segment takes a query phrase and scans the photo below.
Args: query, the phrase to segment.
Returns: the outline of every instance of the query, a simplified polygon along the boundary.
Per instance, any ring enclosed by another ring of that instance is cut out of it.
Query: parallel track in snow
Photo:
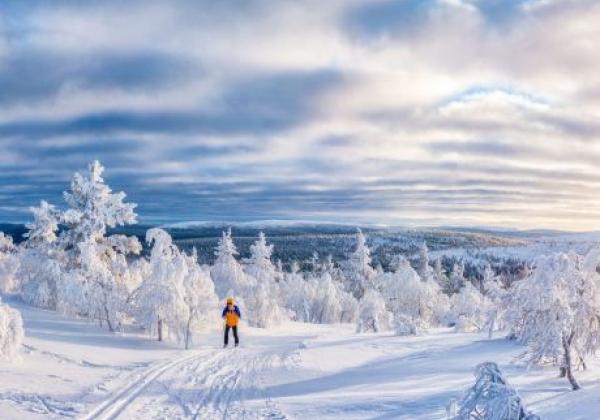
[[[81,417],[81,420],[109,420],[116,419],[149,385],[166,372],[178,366],[194,360],[205,354],[200,354],[196,353],[192,355],[187,355],[177,359],[159,363],[144,371],[140,377],[126,385],[96,407],[90,412]]]
[[[267,394],[263,382],[263,373],[273,366],[274,360],[280,360],[281,355],[270,350],[251,348],[244,352],[239,349],[196,352],[173,360],[156,363],[110,396],[91,411],[80,418],[82,420],[113,420],[119,418],[147,420],[153,418],[186,419],[196,420],[237,419],[251,420],[262,419],[283,420],[288,418]]]

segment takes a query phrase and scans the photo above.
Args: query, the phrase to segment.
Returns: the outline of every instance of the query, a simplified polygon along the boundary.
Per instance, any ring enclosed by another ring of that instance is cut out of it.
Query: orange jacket
[[[222,316],[225,321],[226,325],[230,327],[237,326],[241,317],[241,313],[238,306],[234,304],[233,309],[230,310],[227,306],[223,309]]]

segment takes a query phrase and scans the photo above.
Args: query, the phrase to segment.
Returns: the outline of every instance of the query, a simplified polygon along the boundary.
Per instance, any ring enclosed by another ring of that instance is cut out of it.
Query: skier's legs
[[[235,341],[235,342],[236,347],[239,343],[239,340],[237,326],[233,326],[232,328]]]
[[[225,326],[224,335],[224,345],[227,346],[228,344],[229,329],[232,327],[228,326]],[[235,332],[234,333],[235,335]]]

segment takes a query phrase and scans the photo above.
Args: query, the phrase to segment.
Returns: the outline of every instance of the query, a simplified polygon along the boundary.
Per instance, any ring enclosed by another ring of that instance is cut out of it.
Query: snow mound
[[[23,341],[24,336],[23,323],[21,315],[17,310],[13,309],[7,305],[2,304],[0,299],[0,360],[13,360],[17,357]]]

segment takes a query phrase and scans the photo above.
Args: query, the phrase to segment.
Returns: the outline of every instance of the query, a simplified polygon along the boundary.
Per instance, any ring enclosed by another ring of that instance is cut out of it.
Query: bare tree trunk
[[[572,390],[579,390],[580,387],[573,375],[572,370],[571,345],[573,337],[573,332],[568,338],[563,337],[562,344],[563,342],[564,358],[564,367],[567,379],[568,379],[572,387]]]
[[[105,304],[104,308],[105,314],[105,319],[110,332],[114,332],[115,330],[110,320],[108,309]]]
[[[187,322],[186,328],[185,339],[185,348],[186,350],[189,349],[190,330],[191,324],[191,317],[190,317]]]
[[[157,330],[158,328],[158,342],[163,341],[163,320],[159,318],[158,321]]]
[[[488,334],[488,338],[490,341],[493,337],[493,335],[495,324],[495,313],[494,316],[490,322],[489,327]]]

